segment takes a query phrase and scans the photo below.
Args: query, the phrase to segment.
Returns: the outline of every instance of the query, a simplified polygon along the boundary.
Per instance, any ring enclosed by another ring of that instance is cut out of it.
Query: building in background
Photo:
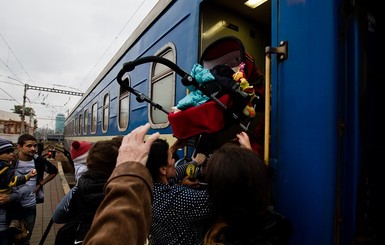
[[[20,136],[21,132],[21,128],[22,122],[19,114],[18,114],[11,112],[0,110],[0,137],[11,141],[14,143],[16,143],[19,136]],[[33,134],[34,133],[34,129],[33,125],[31,127],[31,121],[33,123],[33,119],[28,116],[25,116],[24,126],[26,134],[27,133]]]
[[[64,130],[64,127],[65,115],[60,113],[58,114],[57,114],[55,122],[55,134],[63,134]]]
[[[35,137],[39,140],[48,141],[55,141],[62,142],[64,138],[64,127],[65,115],[60,113],[56,115],[55,122],[55,129],[48,128],[48,125],[45,127],[38,128],[35,133]]]

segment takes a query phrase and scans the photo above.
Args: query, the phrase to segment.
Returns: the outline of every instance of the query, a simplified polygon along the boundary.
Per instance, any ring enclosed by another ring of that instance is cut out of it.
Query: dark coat
[[[61,228],[59,230],[56,236],[55,244],[74,244],[74,241],[82,241],[90,228],[94,216],[98,208],[104,197],[103,190],[104,186],[108,179],[108,176],[92,175],[88,172],[86,172],[79,178],[76,191],[74,192],[70,202],[68,216],[70,217],[67,223]]]

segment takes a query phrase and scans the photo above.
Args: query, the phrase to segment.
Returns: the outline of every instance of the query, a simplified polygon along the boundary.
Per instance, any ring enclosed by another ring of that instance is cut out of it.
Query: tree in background
[[[36,116],[34,109],[30,107],[25,107],[25,111],[24,116],[32,117]],[[13,113],[19,114],[21,119],[22,117],[22,109],[23,109],[22,105],[14,105],[14,108],[12,109]],[[37,119],[34,119],[33,123],[33,127],[31,122],[29,122],[31,128],[32,126],[33,130],[34,132],[37,128],[37,123],[38,123]]]
[[[24,115],[27,116],[32,117],[36,116],[34,109],[30,107],[25,107],[25,111]],[[22,113],[22,109],[23,109],[22,105],[14,105],[14,109],[10,109],[14,112],[13,113],[19,114],[21,118]]]

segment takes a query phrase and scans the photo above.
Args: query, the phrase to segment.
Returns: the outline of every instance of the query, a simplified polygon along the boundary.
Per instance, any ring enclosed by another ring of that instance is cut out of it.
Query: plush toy
[[[184,110],[190,107],[194,107],[202,104],[206,102],[209,98],[201,91],[191,84],[190,86],[186,87],[189,89],[189,93],[183,98],[179,101],[177,105],[173,107],[171,107],[171,111],[175,113],[181,111],[179,110]],[[204,68],[203,66],[199,64],[195,64],[191,72],[191,76],[200,84],[209,82],[214,80],[215,79],[213,75],[211,74],[209,69]]]
[[[239,83],[240,85],[240,89],[247,94],[250,98],[250,102],[245,107],[243,110],[244,115],[248,116],[252,118],[255,117],[256,113],[251,102],[255,97],[255,94],[254,87],[249,84],[245,77],[244,66],[245,68],[245,63],[242,62],[238,67],[238,71],[233,74],[233,80]]]
[[[248,96],[250,100],[243,110],[244,115],[252,118],[255,117],[256,113],[253,106],[251,102],[255,97],[254,87],[247,81],[244,69],[246,64],[242,62],[238,67],[237,72],[233,73],[231,78],[231,74],[229,74],[229,77],[224,79],[230,80],[232,85],[234,83],[233,80],[239,84],[239,89]],[[209,98],[203,94],[203,92],[191,85],[187,87],[190,92],[183,98],[179,101],[177,105],[171,108],[171,112],[175,113],[188,108],[198,106],[206,102]],[[199,64],[195,64],[191,72],[191,75],[199,84],[208,83],[215,80],[215,76],[211,73],[209,69],[205,68]],[[221,86],[225,87],[226,82],[222,81]],[[219,78],[216,80],[220,80]]]

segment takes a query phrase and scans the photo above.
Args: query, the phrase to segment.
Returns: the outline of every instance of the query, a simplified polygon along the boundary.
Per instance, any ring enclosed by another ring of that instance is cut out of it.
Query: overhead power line
[[[25,89],[28,90],[35,90],[49,92],[64,94],[79,96],[83,96],[84,93],[77,92],[73,91],[62,90],[53,88],[49,88],[36,86],[32,86],[27,84],[25,84]]]
[[[26,98],[27,100],[26,94],[27,90],[35,90],[48,92],[64,94],[79,96],[83,96],[83,93],[71,91],[57,89],[53,88],[49,88],[36,86],[32,86],[28,84],[25,84],[24,91],[23,102],[21,120],[22,118],[21,131],[23,134],[24,132],[24,126],[25,114],[25,110]]]
[[[146,0],[143,0],[140,5],[134,12],[130,17],[127,22],[126,22],[124,26],[116,36],[111,43],[107,48],[99,59],[94,66],[90,71],[83,81],[84,82],[88,79],[91,74],[96,68],[102,60],[113,45],[122,33],[132,20],[134,16],[138,13],[140,9],[143,5]]]
[[[1,90],[15,101],[20,104],[22,104],[18,101],[8,93],[3,89],[1,87],[0,90]]]
[[[1,40],[2,38],[4,42],[8,48],[8,49],[12,54],[17,62],[29,78],[32,80],[31,76],[29,74],[24,67],[10,46],[1,33],[0,34]],[[3,62],[5,66],[17,77],[17,76],[4,61],[1,60],[2,64]],[[19,82],[21,83],[20,80]]]

